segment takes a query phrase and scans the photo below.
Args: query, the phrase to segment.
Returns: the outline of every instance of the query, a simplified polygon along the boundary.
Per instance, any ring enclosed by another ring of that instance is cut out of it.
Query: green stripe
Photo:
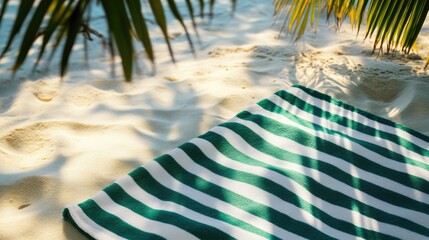
[[[424,141],[429,142],[429,137],[403,125],[381,117],[375,115],[366,111],[357,108],[339,100],[327,95],[305,87],[300,85],[293,85],[292,87],[298,88],[302,90],[310,95],[315,98],[317,98],[326,102],[331,103],[343,108],[357,113],[370,119],[389,126],[403,130],[412,135]],[[285,92],[283,89],[279,92]]]
[[[63,216],[65,220],[69,222],[81,233],[86,237],[91,240],[95,240],[95,238],[88,234],[90,233],[86,232],[75,222],[70,213],[70,210],[67,208],[65,208],[63,212]]]
[[[315,123],[306,120],[301,118],[294,114],[293,114],[272,102],[268,100],[263,100],[257,104],[268,111],[284,116],[293,121],[302,125],[320,132],[324,132],[334,136],[337,135],[355,142],[373,151],[378,153],[383,156],[387,157],[398,162],[410,164],[424,169],[425,170],[429,170],[429,165],[422,162],[404,156],[398,153],[363,140],[359,140],[339,131],[331,130],[323,127]],[[317,109],[311,105],[306,103],[299,99],[289,94],[282,99],[292,104],[313,115],[320,117],[322,116],[328,120],[332,117],[329,112],[324,112],[320,109]],[[331,120],[334,122],[338,122],[342,121],[345,125],[354,126],[361,123],[354,124],[352,123],[347,123],[348,119],[339,120],[340,116],[334,116],[335,120]],[[379,131],[375,134],[386,135]],[[408,141],[409,148],[413,148],[415,146],[411,146]],[[429,151],[423,150],[421,155]],[[352,128],[354,131],[360,131],[357,129]],[[373,141],[372,137],[367,139]]]
[[[195,145],[191,143],[187,143],[181,147],[192,159],[198,159],[199,164],[213,172],[224,177],[253,185],[278,197],[284,201],[296,206],[306,211],[329,226],[333,227],[334,229],[338,229],[349,234],[368,239],[382,238],[385,239],[396,239],[390,236],[356,226],[349,222],[337,219],[324,212],[301,198],[296,194],[285,187],[271,180],[267,177],[262,177],[243,171],[239,171],[231,169],[217,163],[213,160],[209,158]],[[286,171],[283,176],[294,175],[298,175],[293,178],[298,178],[305,181],[313,181],[312,185],[318,184],[313,180],[309,180],[309,178],[299,174],[294,174]],[[270,170],[270,167],[265,168]]]
[[[218,229],[213,227],[187,218],[177,213],[161,210],[154,209],[139,201],[128,195],[118,184],[114,183],[108,187],[104,190],[116,203],[123,206],[144,217],[152,220],[161,222],[176,226],[188,232],[201,239],[208,235],[218,239],[224,239],[229,236]]]
[[[379,137],[402,146],[407,149],[414,152],[424,156],[429,156],[429,151],[419,146],[414,143],[403,138],[401,136],[386,132],[361,123],[348,118],[344,116],[338,115],[307,103],[294,95],[284,91],[280,91],[275,94],[280,97],[287,102],[297,107],[302,110],[319,117],[338,124],[366,134],[372,136]]]
[[[272,236],[262,231],[247,223],[235,218],[227,213],[222,212],[216,209],[208,207],[204,205],[199,202],[194,200],[189,196],[187,196],[179,192],[177,192],[165,187],[158,182],[153,177],[146,169],[142,168],[138,168],[129,174],[141,188],[153,195],[162,200],[176,203],[206,216],[228,223],[232,225],[258,234],[264,237],[269,238],[276,239],[275,236]],[[163,155],[159,157],[158,156],[157,161],[161,163],[168,163],[174,161],[171,157],[167,155]],[[228,239],[233,238],[225,233],[225,235],[217,239]],[[204,228],[201,229],[203,232]]]
[[[328,180],[323,175],[320,179],[312,178],[308,172],[301,173],[269,164],[262,159],[256,159],[247,152],[240,152],[221,134],[209,132],[199,137],[210,142],[222,154],[234,161],[251,166],[256,166],[266,170],[257,175],[247,172],[245,168],[237,170],[225,166],[205,155],[197,143],[187,143],[179,147],[191,158],[192,162],[184,168],[171,155],[164,155],[155,159],[161,168],[168,172],[172,178],[187,186],[249,213],[294,234],[313,239],[332,239],[326,232],[327,225],[341,232],[366,239],[396,239],[395,232],[408,230],[429,237],[429,228],[426,223],[416,223],[406,219],[403,212],[384,211],[353,197],[357,189],[375,198],[398,207],[419,212],[425,214],[429,213],[429,203],[423,203],[416,200],[414,194],[404,196],[398,193],[399,189],[390,190],[366,179],[361,179],[350,174],[350,168],[354,167],[403,185],[401,189],[418,190],[429,195],[429,180],[406,173],[407,168],[411,165],[418,167],[421,172],[429,172],[429,164],[423,157],[429,157],[429,150],[417,145],[415,140],[423,141],[423,146],[429,142],[429,137],[402,125],[359,109],[326,95],[299,85],[294,85],[316,101],[329,103],[374,121],[380,124],[405,131],[415,139],[408,140],[403,137],[365,125],[357,121],[328,110],[324,110],[292,94],[282,90],[275,94],[286,102],[313,116],[321,118],[360,133],[368,135],[367,139],[360,139],[350,136],[336,128],[329,129],[297,115],[267,99],[260,101],[258,105],[271,113],[281,115],[302,126],[328,135],[342,137],[340,145],[323,139],[298,128],[275,120],[277,116],[269,117],[263,116],[264,112],[251,113],[245,110],[236,116],[241,119],[257,124],[263,129],[284,139],[289,139],[305,146],[300,151],[309,150],[327,154],[344,162],[347,166],[343,170],[334,163],[328,163],[289,152],[286,144],[283,149],[275,146],[245,125],[235,122],[229,122],[219,125],[236,133],[252,147],[287,164],[293,163],[327,175],[350,187],[347,195],[331,188]],[[204,203],[194,200],[195,196],[186,196],[179,188],[175,191],[157,181],[154,176],[158,171],[148,171],[144,165],[129,174],[135,181],[139,187],[160,200],[174,203],[206,216],[259,235],[268,239],[278,239],[275,231],[268,233],[259,228],[257,223],[243,221],[231,216],[229,212],[211,202]],[[209,223],[202,223],[187,217],[180,212],[152,208],[129,195],[120,185],[115,183],[103,189],[114,202],[146,218],[175,226],[202,239],[233,239],[227,232],[229,228],[217,229]],[[315,218],[326,224],[318,229],[307,220],[297,221],[294,215],[286,215],[287,209],[278,207],[274,209],[275,202],[271,201],[266,205],[258,203],[247,197],[245,190],[238,192],[231,191],[222,180],[218,183],[203,179],[199,173],[189,173],[188,169],[198,166],[227,179],[248,184],[277,197],[283,201],[311,214]],[[114,215],[106,212],[91,199],[78,205],[90,219],[102,227],[118,235],[128,239],[162,239],[162,237],[134,227]],[[332,212],[342,208],[349,214],[356,212],[380,222],[392,225],[392,231],[374,228],[368,229],[354,225],[354,220],[347,221],[338,219],[300,197],[299,191],[281,183],[292,181],[304,187],[314,196],[332,204]],[[390,160],[383,163],[392,163],[400,165],[403,172],[387,168],[384,164],[371,161],[369,157],[353,148],[349,151],[342,143],[346,139]],[[396,151],[374,144],[375,137],[379,137],[383,141],[395,143],[421,156],[409,157],[403,156],[400,149]],[[63,213],[64,217],[90,238],[76,223],[71,217],[69,210],[65,209]],[[278,181],[271,176],[274,171],[284,178]],[[168,184],[173,184],[172,179],[168,179]]]
[[[349,196],[333,190],[306,176],[294,172],[294,174],[287,176],[306,188],[314,195],[330,203],[346,208],[351,209],[351,206],[356,206],[362,214],[380,221],[388,223],[418,232],[425,235],[429,235],[429,229],[421,226],[407,219],[387,213],[371,206],[369,206]],[[390,198],[390,192],[382,188],[372,184],[364,180],[353,177],[347,173],[333,165],[299,155],[296,155],[274,146],[260,138],[258,135],[254,134],[254,136],[249,136],[249,145],[252,142],[258,142],[261,144],[255,147],[261,150],[267,154],[285,161],[291,162],[320,171],[330,176],[335,176],[336,179],[352,187],[360,190],[364,192],[369,191],[378,195],[382,193],[384,197]],[[213,144],[223,153],[229,157],[237,160],[239,154],[243,154],[234,149],[226,140],[222,141],[223,137],[215,133],[210,132],[202,136]],[[262,166],[278,172],[284,174],[292,171],[285,171],[273,166],[255,161],[250,165]],[[250,129],[246,128],[245,131],[254,133]],[[212,134],[218,135],[214,140]],[[416,208],[413,206],[406,206],[409,208]],[[387,199],[393,201],[397,199]]]
[[[124,238],[129,239],[165,239],[155,234],[145,232],[130,225],[125,222],[116,216],[105,211],[100,207],[91,199],[90,199],[78,205],[91,220],[106,229]]]
[[[294,95],[286,92],[287,91],[280,91],[275,94],[282,98],[289,103],[301,109],[319,117],[324,118],[328,120],[339,124],[344,126],[367,134],[371,136],[375,136],[380,137],[389,141],[393,142],[421,155],[425,156],[429,156],[429,150],[421,147],[412,142],[401,137],[401,136],[379,130],[348,118],[344,116],[334,114],[328,111],[325,111],[317,107],[307,103]],[[333,101],[339,101],[334,99]],[[352,106],[349,107],[353,108]]]
[[[226,156],[236,161],[244,163],[253,166],[263,167],[279,173],[291,179],[304,187],[314,195],[326,201],[344,208],[352,210],[379,221],[398,226],[429,236],[429,229],[421,226],[405,218],[393,214],[395,213],[388,213],[371,206],[365,204],[349,196],[332,189],[305,175],[293,171],[281,169],[281,168],[267,164],[251,157],[237,150],[222,136],[213,132],[208,132],[201,137],[212,143],[216,148]],[[368,189],[374,187],[376,192],[383,190],[369,182],[353,177],[335,166],[306,157],[289,153],[281,150],[282,159],[286,161],[295,163],[306,167],[311,168],[335,177],[338,180],[359,190]],[[273,146],[274,150],[277,147]]]
[[[350,151],[338,145],[307,133],[304,131],[278,122],[272,119],[267,118],[261,115],[254,115],[248,112],[243,112],[236,116],[242,119],[254,122],[266,130],[278,136],[287,138],[311,148],[338,158],[361,169],[389,179],[403,185],[414,189],[418,189],[423,192],[429,193],[429,182],[422,178],[394,170],[372,161],[352,151]],[[248,128],[238,123],[228,122],[220,125],[223,126],[231,126],[231,130],[238,129],[242,130],[235,132],[244,138],[251,145],[256,141],[254,140],[249,141],[250,137],[259,139],[262,141],[267,142],[265,140],[251,130],[251,134],[248,129]],[[416,201],[412,204],[423,204]],[[397,198],[401,199],[400,194],[397,194]],[[415,200],[410,197],[405,199]],[[398,199],[388,199],[394,201]],[[406,170],[405,165],[403,170]],[[396,203],[392,202],[393,204],[397,205]]]
[[[192,174],[188,172],[183,168],[171,157],[170,161],[166,161],[161,164],[166,171],[176,179],[184,184],[228,203],[234,206],[273,223],[288,231],[307,238],[330,239],[329,236],[307,224],[296,220],[292,217],[278,211],[269,206],[266,206],[253,201],[241,195],[205,180],[198,176]],[[261,232],[262,230],[253,228],[248,230],[246,226],[239,226],[242,228],[260,235],[263,236]],[[195,160],[200,162],[200,158]]]

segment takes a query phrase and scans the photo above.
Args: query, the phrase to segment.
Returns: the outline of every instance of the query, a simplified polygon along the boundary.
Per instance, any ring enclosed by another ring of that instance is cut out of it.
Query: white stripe
[[[429,142],[419,138],[399,128],[397,128],[375,121],[370,119],[363,115],[356,112],[351,111],[339,106],[320,99],[314,97],[308,94],[304,91],[299,88],[292,87],[288,89],[289,93],[293,94],[299,98],[304,101],[320,108],[326,111],[333,112],[338,115],[346,117],[355,121],[372,127],[378,130],[384,131],[401,137],[419,146],[424,149],[429,149]]]
[[[429,179],[428,175],[428,171],[422,168],[417,166],[395,161],[370,150],[357,143],[350,140],[351,139],[346,138],[336,135],[330,135],[325,132],[317,131],[315,129],[306,127],[290,119],[285,116],[273,113],[265,109],[258,105],[248,108],[248,112],[255,114],[259,114],[268,118],[273,119],[285,125],[291,126],[295,128],[299,129],[313,136],[318,137],[322,139],[332,143],[358,155],[366,159],[384,167],[400,172],[410,175],[425,179],[425,178]],[[231,120],[245,125],[248,123],[254,126],[255,122],[244,120],[239,118],[235,118]],[[405,196],[411,193],[406,191]],[[429,201],[429,195],[428,197],[427,201]],[[412,191],[416,191],[414,188]]]
[[[139,187],[131,177],[127,175],[116,182],[119,185],[132,197],[154,209],[162,210],[177,213],[185,217],[204,224],[211,226],[236,238],[257,239],[265,239],[260,236],[220,220],[213,218],[207,216],[171,201],[164,201],[152,195]],[[206,196],[195,191],[190,191],[188,186],[182,184],[176,180],[163,169],[156,161],[152,164],[144,166],[157,181],[164,186],[191,198],[195,198],[202,204],[211,208],[216,207],[232,216],[245,215],[241,213],[235,214],[238,211],[228,206],[208,195]],[[254,217],[244,216],[251,219],[250,223],[256,218]],[[182,238],[174,238],[177,239],[184,239]],[[238,219],[242,220],[239,216]]]
[[[121,220],[134,227],[145,232],[152,233],[167,239],[190,239],[188,240],[199,239],[182,229],[172,225],[157,221],[152,220],[144,217],[136,213],[125,207],[114,202],[106,192],[101,191],[92,198],[103,210],[121,219]]]
[[[264,153],[254,148],[250,145],[237,134],[228,128],[218,126],[210,130],[223,136],[234,148],[259,161],[290,171],[294,171],[310,177],[329,188],[354,198],[360,201],[386,212],[394,212],[401,216],[406,216],[409,220],[419,224],[423,222],[429,222],[429,216],[423,213],[416,211],[399,207],[383,201],[371,196],[340,181],[322,172],[294,163],[279,159]],[[300,155],[310,157],[336,166],[342,169],[348,169],[350,175],[367,180],[371,178],[384,180],[377,175],[371,176],[372,174],[363,171],[350,164],[347,164],[343,161],[334,157],[328,158],[323,157],[323,154],[312,149],[306,149],[294,142],[290,143],[287,139],[281,139],[280,142],[283,141],[284,146],[281,146],[282,148]],[[263,138],[263,133],[259,135]],[[271,141],[272,143],[276,141]]]
[[[70,205],[65,208],[68,208],[71,216],[73,220],[81,229],[92,237],[96,239],[117,240],[125,240],[127,239],[121,237],[110,231],[102,227],[96,223],[90,218],[86,215],[80,207],[76,205]]]
[[[234,118],[230,122],[236,122],[248,127],[257,134],[263,138],[268,142],[280,148],[285,149],[293,153],[309,157],[326,162],[331,162],[337,166],[340,162],[347,167],[354,166],[343,159],[333,156],[289,139],[285,137],[281,137],[271,133],[264,129],[254,122],[238,118]],[[375,162],[384,167],[388,167],[394,170],[408,174],[407,170],[415,175],[419,174],[423,176],[428,173],[424,169],[413,166],[403,164],[393,161],[382,156],[371,152],[359,145],[355,144],[349,140],[330,135],[325,136],[311,129],[309,130],[298,124],[286,118],[282,119],[284,123],[295,127],[314,135],[326,140],[330,139],[336,144],[358,155],[358,153],[365,153],[365,159]],[[357,169],[366,174],[365,176],[360,174],[352,175],[370,181],[392,191],[396,192],[404,196],[408,197],[412,196],[416,200],[426,204],[429,202],[429,195],[417,189],[411,188],[387,178],[365,171],[355,166]],[[384,161],[380,163],[379,158],[384,159]],[[340,168],[344,170],[348,168]],[[261,114],[263,112],[257,112]]]
[[[209,158],[227,168],[238,171],[244,171],[263,178],[269,179],[285,188],[293,192],[302,199],[333,217],[353,224],[359,227],[389,234],[395,233],[396,237],[404,237],[412,238],[412,236],[421,236],[406,229],[396,226],[378,221],[355,211],[335,205],[329,202],[325,201],[314,195],[305,188],[291,179],[275,171],[262,167],[254,166],[236,161],[233,160],[225,156],[214,147],[208,140],[197,138],[189,141],[194,144]]]
[[[284,201],[275,195],[272,194],[252,185],[227,178],[219,175],[197,164],[181,149],[175,149],[169,153],[176,161],[180,165],[187,171],[200,177],[203,179],[221,187],[227,189],[236,193],[259,204],[264,205],[292,217],[296,220],[310,225],[320,230],[324,233],[340,239],[347,239],[356,237],[340,231],[327,225],[309,213],[289,203]]]
[[[396,143],[392,142],[388,139],[385,139],[378,136],[373,136],[348,127],[346,127],[335,122],[317,116],[307,112],[286,101],[277,95],[275,94],[270,97],[266,99],[270,101],[294,115],[298,116],[303,119],[317,124],[327,129],[341,132],[351,137],[388,149],[401,155],[422,163],[427,164],[429,163],[429,157],[424,156],[408,149],[403,146]],[[277,113],[276,114],[283,116],[281,113]]]

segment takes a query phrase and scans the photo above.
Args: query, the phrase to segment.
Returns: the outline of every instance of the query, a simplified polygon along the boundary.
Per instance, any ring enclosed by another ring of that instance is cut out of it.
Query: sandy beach
[[[279,24],[275,24],[272,1],[258,0],[239,0],[236,12],[232,15],[230,1],[217,1],[213,19],[198,19],[199,40],[191,28],[196,50],[195,57],[191,52],[185,36],[179,24],[171,19],[170,33],[177,63],[172,63],[160,32],[152,26],[157,62],[155,70],[140,51],[138,58],[139,67],[131,84],[123,81],[119,60],[115,60],[116,70],[113,77],[109,56],[97,39],[89,43],[89,63],[84,62],[83,37],[79,38],[70,63],[69,74],[62,80],[58,75],[59,55],[49,65],[44,63],[33,73],[32,62],[37,56],[37,47],[13,79],[11,70],[18,45],[0,62],[0,239],[85,239],[80,233],[62,219],[62,211],[66,205],[83,201],[131,170],[207,131],[214,126],[232,117],[241,110],[276,91],[298,83],[330,95],[361,109],[403,124],[429,136],[429,71],[424,71],[424,61],[429,49],[429,19],[418,40],[420,51],[407,57],[400,53],[386,54],[372,54],[372,39],[364,40],[364,32],[357,34],[346,21],[340,30],[335,30],[335,24],[326,23],[323,15],[317,33],[309,30],[299,42],[293,43],[289,36],[279,36]],[[17,5],[10,7],[0,33],[0,45],[4,45]],[[104,20],[95,14],[92,27],[105,32]]]

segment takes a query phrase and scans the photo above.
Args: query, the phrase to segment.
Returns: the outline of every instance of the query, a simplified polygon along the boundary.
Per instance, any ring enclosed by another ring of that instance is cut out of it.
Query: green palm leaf
[[[155,19],[163,34],[165,40],[168,47],[169,52],[173,62],[175,62],[175,60],[173,52],[169,38],[168,34],[168,30],[166,20],[164,9],[162,4],[160,0],[149,0],[149,3],[152,10],[154,14]]]
[[[415,45],[416,39],[420,32],[429,10],[429,1],[425,0],[396,1],[384,0],[351,0],[347,1],[343,0],[311,0],[307,1],[291,0],[275,0],[275,8],[276,14],[284,20],[284,26],[287,26],[288,31],[292,33],[296,40],[300,39],[308,25],[317,25],[315,15],[319,14],[324,11],[326,11],[328,18],[334,16],[339,25],[347,16],[351,19],[352,26],[357,26],[359,32],[365,14],[367,23],[366,37],[375,38],[374,48],[382,49],[386,45],[387,52],[394,50],[401,50],[408,54]]]
[[[112,35],[117,47],[122,60],[122,64],[125,78],[127,81],[131,81],[132,70],[133,66],[133,56],[134,50],[132,42],[131,31],[131,25],[127,13],[124,2],[123,1],[109,0],[101,0],[101,3],[106,13],[107,22]],[[115,9],[115,11],[111,11],[111,9]]]
[[[88,6],[89,0],[79,0],[75,8],[69,18],[67,23],[68,29],[62,56],[61,58],[60,73],[62,77],[66,74],[69,58],[76,40],[78,34],[81,28],[83,20],[83,15],[87,6]]]
[[[1,27],[2,20],[4,15],[6,11],[9,0],[3,0],[0,13],[0,25]]]
[[[204,12],[205,4],[204,0],[199,0],[200,10],[200,17],[203,17],[204,16]]]
[[[155,59],[155,58],[152,45],[150,38],[149,30],[145,21],[144,18],[143,12],[141,10],[141,5],[140,1],[132,0],[127,0],[126,2],[130,13],[134,28],[140,41],[141,41],[146,52],[151,62],[154,63]]]
[[[186,4],[188,9],[188,11],[190,15],[193,27],[197,36],[198,38],[199,36],[197,29],[196,23],[195,21],[194,8],[191,2],[191,0],[186,0]]]
[[[117,51],[122,61],[122,69],[126,80],[131,82],[135,57],[135,50],[133,46],[134,36],[141,42],[149,60],[154,63],[155,57],[147,21],[143,14],[141,1],[137,0],[42,0],[38,1],[32,0],[20,0],[18,10],[10,33],[0,55],[0,59],[6,54],[16,40],[20,39],[20,45],[13,69],[14,73],[20,68],[27,58],[30,50],[33,46],[37,37],[43,36],[43,41],[40,47],[39,52],[34,64],[34,69],[40,63],[48,46],[53,45],[48,61],[50,62],[56,51],[62,47],[60,70],[61,77],[66,74],[70,57],[79,34],[83,31],[88,39],[90,34],[96,32],[89,28],[89,19],[85,17],[92,4],[101,4],[104,11],[108,29],[108,42],[113,56]],[[168,47],[172,61],[175,61],[173,50],[169,37],[164,4],[159,0],[146,0],[156,22]],[[172,13],[174,18],[178,20],[184,31],[193,52],[194,48],[191,37],[183,17],[178,8],[175,0],[167,0],[168,8]],[[197,34],[192,1],[187,0],[186,3],[194,29]],[[9,0],[2,0],[0,15],[0,27],[8,6],[10,4]],[[213,12],[214,0],[198,0],[202,16],[204,12],[205,1],[209,1],[210,11]],[[23,37],[18,35],[21,29],[24,33]],[[235,0],[230,0],[235,8]],[[47,27],[42,27],[45,23]]]
[[[19,32],[23,29],[24,37],[19,37],[21,41],[20,46],[13,70],[16,71],[25,61],[29,51],[34,44],[36,36],[43,35],[43,40],[35,66],[40,62],[47,46],[52,43],[51,59],[54,52],[63,45],[60,68],[61,76],[66,75],[69,58],[78,35],[82,30],[84,16],[90,4],[98,3],[102,5],[108,25],[109,39],[112,55],[117,49],[122,62],[122,67],[126,81],[132,80],[133,65],[135,54],[133,43],[133,35],[142,44],[150,61],[154,62],[155,56],[150,37],[150,32],[142,11],[140,1],[132,0],[40,0],[35,7],[35,0],[22,0],[19,5],[15,20],[0,57],[4,56],[10,49],[14,41],[18,39]],[[386,47],[387,51],[398,49],[408,53],[414,46],[429,10],[429,1],[425,0],[396,1],[382,0],[310,0],[306,1],[296,0],[275,0],[275,14],[284,19],[283,30],[291,32],[297,41],[309,26],[317,28],[317,22],[321,13],[325,11],[328,17],[334,17],[339,26],[348,16],[358,32],[366,17],[366,37],[375,38],[374,49]],[[147,0],[150,9],[168,47],[171,58],[175,62],[173,50],[169,37],[164,4],[159,0]],[[174,0],[167,0],[168,7],[183,28],[192,50],[193,48],[192,41],[183,17]],[[199,6],[201,16],[204,16],[205,6],[209,6],[209,13],[212,17],[215,0],[200,0],[196,2]],[[196,25],[194,18],[194,8],[190,0],[186,0],[186,4],[194,29]],[[0,16],[0,24],[2,23],[9,1],[3,0],[1,5]],[[231,0],[234,9],[236,5],[236,0]],[[44,23],[48,23],[45,29],[41,27]],[[25,25],[30,15],[29,25]]]
[[[6,53],[15,39],[16,34],[17,35],[29,13],[33,5],[34,1],[35,0],[27,0],[25,1],[21,1],[18,11],[16,19],[13,25],[13,27],[5,47],[4,47],[1,55],[0,58],[2,58]],[[6,9],[8,2],[9,1],[4,1],[3,4],[4,2],[2,9]]]
[[[19,53],[14,66],[13,67],[14,70],[18,69],[22,64],[27,56],[29,51],[35,40],[38,32],[42,23],[42,21],[47,12],[49,7],[50,7],[52,2],[49,0],[41,0],[37,7],[35,12],[31,20],[23,38],[19,52]]]
[[[50,18],[46,28],[43,31],[43,41],[36,61],[34,65],[34,69],[37,67],[45,51],[46,47],[51,39],[52,36],[57,29],[64,21],[67,15],[66,13],[68,13],[74,1],[69,1],[68,5],[67,3],[66,5],[65,0],[59,0],[53,3],[56,5],[51,14],[51,18]]]
[[[178,8],[174,0],[167,0],[169,6],[174,16],[180,23],[184,30],[189,43],[191,49],[194,54],[195,52],[192,41],[190,37],[189,33],[180,13]]]

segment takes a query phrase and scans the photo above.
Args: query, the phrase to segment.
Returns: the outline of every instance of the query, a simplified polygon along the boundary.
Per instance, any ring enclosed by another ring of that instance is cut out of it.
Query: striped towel
[[[326,95],[301,86],[294,86],[286,91],[282,90],[241,112],[235,117],[204,134],[140,167],[115,182],[85,202],[67,207],[64,211],[64,217],[90,238],[103,239],[297,239],[305,238],[314,239],[429,239],[429,137],[401,125],[360,110]]]

